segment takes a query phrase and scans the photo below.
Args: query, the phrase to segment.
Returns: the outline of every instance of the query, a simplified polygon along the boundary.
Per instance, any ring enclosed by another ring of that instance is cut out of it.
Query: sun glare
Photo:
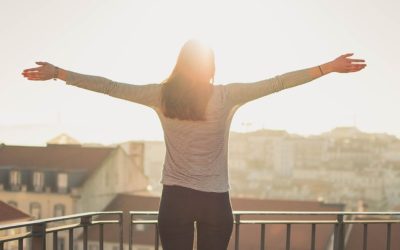
[[[61,81],[41,84],[28,82],[20,77],[19,70],[24,67],[34,67],[34,61],[43,60],[76,72],[98,75],[117,81],[135,84],[160,83],[168,77],[174,66],[181,46],[189,39],[196,39],[214,49],[216,66],[215,84],[224,84],[234,82],[253,82],[295,70],[323,63],[343,53],[351,52],[372,62],[369,70],[349,76],[337,75],[324,78],[315,83],[283,92],[249,104],[239,110],[232,123],[232,130],[251,130],[261,128],[282,129],[303,134],[319,133],[340,126],[357,126],[366,131],[384,131],[399,134],[399,120],[393,120],[393,112],[380,112],[396,106],[399,100],[395,93],[399,93],[397,75],[393,74],[398,52],[399,37],[395,32],[398,21],[394,0],[385,5],[370,0],[359,6],[358,1],[351,1],[345,6],[339,3],[326,3],[322,1],[269,1],[248,0],[234,1],[218,0],[186,1],[182,0],[160,1],[133,1],[129,0],[113,1],[37,1],[10,1],[0,9],[0,30],[9,34],[2,39],[1,54],[5,60],[0,86],[0,126],[13,126],[37,124],[52,127],[58,123],[61,128],[79,130],[81,120],[98,130],[80,130],[81,136],[106,143],[118,133],[113,142],[117,142],[121,137],[162,139],[162,131],[156,116],[143,107],[64,85]],[[111,127],[120,129],[108,138],[103,138],[100,132]],[[93,107],[99,107],[112,114],[114,119],[104,119],[104,112],[92,112]],[[5,127],[3,134],[7,139],[10,132]],[[363,25],[364,20],[371,20],[367,26]],[[294,105],[302,112],[293,112]],[[51,11],[62,8],[62,13]],[[375,84],[377,78],[383,85]],[[146,124],[158,124],[150,128]],[[21,132],[21,138],[29,137]],[[342,98],[338,104],[337,97]]]

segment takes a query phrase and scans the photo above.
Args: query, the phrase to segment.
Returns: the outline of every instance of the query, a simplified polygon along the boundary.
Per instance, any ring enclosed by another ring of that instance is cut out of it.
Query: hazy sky
[[[62,132],[66,132],[82,142],[97,142],[106,144],[137,139],[162,139],[162,130],[155,112],[143,106],[66,85],[61,81],[31,82],[21,77],[21,71],[25,68],[34,66],[34,61],[43,60],[73,71],[104,76],[117,81],[137,84],[158,83],[166,78],[174,65],[179,49],[187,39],[198,38],[209,44],[215,51],[217,68],[216,83],[249,82],[271,77],[290,71],[322,64],[348,52],[355,52],[354,58],[366,58],[368,66],[361,72],[353,74],[332,74],[302,86],[271,95],[245,105],[236,113],[231,130],[242,131],[253,130],[261,128],[282,129],[305,135],[322,133],[338,126],[356,126],[367,132],[384,132],[400,136],[400,81],[398,60],[400,56],[400,1],[396,0],[274,1],[212,1],[132,1],[100,1],[66,0],[54,1],[34,0],[2,0],[0,4],[0,53],[1,57],[0,78],[0,141],[9,144],[40,144]]]

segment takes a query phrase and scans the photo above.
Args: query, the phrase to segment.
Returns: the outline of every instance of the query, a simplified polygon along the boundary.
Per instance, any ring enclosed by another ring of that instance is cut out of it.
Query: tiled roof
[[[115,147],[83,147],[79,145],[49,145],[46,147],[18,146],[0,145],[0,167],[13,167],[25,169],[47,169],[90,170],[99,166],[103,160],[105,160],[114,148]]]
[[[29,215],[6,203],[2,201],[0,201],[0,224],[3,223],[5,223],[10,221],[23,220],[27,220],[31,218]]]

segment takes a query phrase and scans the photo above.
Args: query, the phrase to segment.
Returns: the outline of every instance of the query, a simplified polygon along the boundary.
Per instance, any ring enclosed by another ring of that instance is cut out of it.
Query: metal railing
[[[391,250],[392,239],[397,238],[392,236],[392,225],[396,224],[400,226],[400,212],[293,212],[271,211],[233,211],[234,219],[234,237],[232,243],[235,250],[239,249],[241,230],[241,225],[258,225],[260,234],[259,239],[259,245],[260,249],[272,249],[267,243],[266,239],[267,233],[267,227],[270,225],[286,225],[285,248],[287,250],[291,249],[292,226],[301,224],[310,226],[311,232],[309,240],[311,250],[317,249],[316,244],[317,225],[332,225],[333,229],[331,235],[331,249],[338,250],[345,250],[346,235],[351,228],[348,226],[356,224],[363,225],[362,236],[362,249],[368,249],[368,229],[370,224],[386,224],[386,247],[381,249]],[[104,250],[104,226],[108,224],[118,225],[118,242],[120,250],[124,250],[124,245],[123,212],[119,211],[101,212],[85,213],[6,225],[0,225],[0,232],[6,231],[12,229],[22,228],[27,231],[11,235],[0,236],[0,250],[5,249],[5,244],[12,241],[16,242],[19,250],[25,249],[24,240],[29,239],[29,249],[38,250],[46,250],[46,237],[49,236],[53,239],[51,249],[58,249],[58,233],[63,232],[68,232],[68,250],[74,249],[74,243],[78,240],[82,242],[84,250],[88,250],[88,232],[90,227],[98,225],[98,250]],[[128,240],[129,250],[133,250],[134,240],[134,225],[153,225],[155,229],[154,238],[154,248],[158,250],[160,245],[157,220],[158,212],[154,211],[129,211],[129,238]],[[97,220],[98,216],[105,217],[115,217],[115,219],[102,219]],[[284,216],[285,220],[279,219],[270,219],[276,216]],[[313,217],[316,219],[298,219],[303,216]],[[254,216],[258,217],[254,219],[248,219]],[[321,215],[329,219],[322,219]],[[79,235],[79,239],[73,237]],[[76,222],[71,223],[72,219]],[[266,217],[261,220],[260,217]]]
[[[88,250],[88,229],[93,226],[98,225],[99,229],[99,249],[103,250],[104,244],[104,225],[109,224],[118,224],[120,238],[119,241],[120,250],[123,250],[123,211],[114,211],[112,212],[99,212],[83,213],[66,216],[31,221],[7,225],[0,225],[0,232],[15,229],[23,229],[24,232],[12,235],[0,236],[0,250],[5,249],[5,244],[8,242],[16,241],[18,250],[25,249],[24,243],[24,239],[30,240],[29,249],[36,250],[46,250],[46,240],[47,236],[52,235],[52,249],[58,249],[58,234],[64,231],[68,231],[68,240],[69,250],[73,250],[74,246],[74,231],[81,228],[82,234],[83,249]],[[115,216],[116,218],[112,220],[95,220],[95,218],[102,215]],[[50,226],[57,223],[63,225]]]
[[[240,226],[245,224],[260,225],[260,249],[263,250],[267,249],[266,238],[266,226],[274,224],[286,225],[286,231],[285,250],[291,250],[291,241],[292,225],[310,225],[311,229],[310,244],[310,250],[316,250],[316,241],[317,225],[325,224],[329,224],[334,226],[332,238],[332,250],[345,250],[345,225],[363,224],[362,249],[367,250],[368,246],[368,226],[371,224],[387,224],[386,243],[386,250],[391,250],[392,224],[400,224],[400,212],[302,212],[262,211],[233,211],[234,219],[234,249],[239,250],[240,232]],[[160,244],[158,232],[157,218],[158,212],[154,211],[130,211],[129,236],[129,250],[132,250],[133,242],[133,226],[139,224],[155,225],[154,245],[154,249],[158,250]],[[244,215],[247,217],[256,216],[287,216],[286,220],[264,219],[242,219]],[[335,219],[303,219],[290,219],[294,216],[298,217],[301,216],[329,216]],[[151,219],[142,219],[149,216],[155,217]],[[382,218],[382,216],[393,217],[388,219]]]

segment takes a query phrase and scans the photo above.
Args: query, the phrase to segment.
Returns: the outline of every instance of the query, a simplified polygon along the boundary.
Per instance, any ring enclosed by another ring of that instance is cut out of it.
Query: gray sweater
[[[213,85],[213,92],[206,108],[205,121],[191,121],[166,118],[160,110],[162,84],[135,85],[117,82],[101,77],[68,72],[67,84],[98,92],[147,106],[155,110],[161,122],[164,133],[166,148],[166,153],[163,168],[161,183],[165,185],[177,185],[207,192],[225,192],[229,190],[228,169],[228,142],[230,125],[235,111],[242,105],[248,102],[275,92],[311,81],[317,77],[310,76],[308,69],[304,69],[276,76],[265,80],[251,83],[233,83],[225,85]]]

